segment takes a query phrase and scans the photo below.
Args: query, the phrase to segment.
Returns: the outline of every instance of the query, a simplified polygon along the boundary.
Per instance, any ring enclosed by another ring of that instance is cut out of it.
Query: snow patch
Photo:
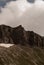
[[[8,44],[0,43],[0,46],[8,48],[9,47],[15,45],[13,44]]]

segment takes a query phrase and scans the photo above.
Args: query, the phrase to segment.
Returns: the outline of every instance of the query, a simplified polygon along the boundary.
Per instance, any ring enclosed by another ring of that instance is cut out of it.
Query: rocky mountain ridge
[[[29,44],[32,48],[33,46],[42,47],[43,49],[44,45],[44,37],[40,36],[41,35],[34,33],[36,32],[31,31],[27,31],[20,25],[16,27],[13,28],[9,26],[5,25],[0,25],[0,43],[4,43],[7,44],[5,43],[10,44],[8,43],[13,44],[19,44],[24,45]]]
[[[21,25],[17,27],[13,28],[9,26],[4,25],[0,25],[0,44],[4,43],[5,44],[10,44],[8,43],[13,44],[14,44],[14,45],[7,48],[6,46],[6,48],[2,46],[0,46],[0,65],[44,65],[44,47],[43,49],[44,45],[44,37],[41,36],[37,34],[32,31],[26,31]]]

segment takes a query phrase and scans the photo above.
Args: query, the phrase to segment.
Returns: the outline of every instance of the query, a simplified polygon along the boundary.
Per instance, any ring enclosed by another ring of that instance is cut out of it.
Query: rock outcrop
[[[44,47],[44,38],[36,33],[35,33],[32,31],[28,31],[28,42],[30,46],[35,46],[40,47]]]
[[[16,44],[20,44],[23,45],[28,44],[33,47],[33,46],[42,47],[43,49],[44,45],[44,37],[41,36],[32,31],[27,31],[20,25],[17,27],[13,28],[9,26],[4,25],[0,25],[0,43],[11,43],[12,45],[12,43]]]

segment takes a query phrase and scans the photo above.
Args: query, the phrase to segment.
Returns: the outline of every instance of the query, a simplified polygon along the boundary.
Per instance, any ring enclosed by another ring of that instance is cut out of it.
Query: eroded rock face
[[[15,28],[13,28],[13,34],[12,35],[14,36],[12,36],[14,43],[19,44],[20,43],[21,44],[25,44],[26,43],[26,39],[27,35],[26,37],[26,32],[22,26],[21,25]]]
[[[26,43],[26,39],[27,35],[26,37],[26,32],[22,26],[21,25],[17,27],[13,28],[5,25],[0,25],[0,43],[13,43],[18,44],[19,43],[23,44]]]
[[[20,25],[17,27],[13,28],[9,26],[4,25],[0,25],[0,43],[9,43],[14,44],[12,43],[16,44],[20,44],[23,45],[28,44],[33,47],[34,46],[40,47],[44,47],[44,37],[41,36],[37,34],[32,31],[27,31]]]

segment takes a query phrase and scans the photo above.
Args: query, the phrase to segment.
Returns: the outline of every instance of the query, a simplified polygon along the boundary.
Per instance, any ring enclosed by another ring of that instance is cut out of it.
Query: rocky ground
[[[34,47],[32,48],[27,45],[24,46],[20,45],[14,45],[8,48],[2,47],[0,47],[0,65],[44,65],[44,49],[43,49],[36,47],[37,48]]]

